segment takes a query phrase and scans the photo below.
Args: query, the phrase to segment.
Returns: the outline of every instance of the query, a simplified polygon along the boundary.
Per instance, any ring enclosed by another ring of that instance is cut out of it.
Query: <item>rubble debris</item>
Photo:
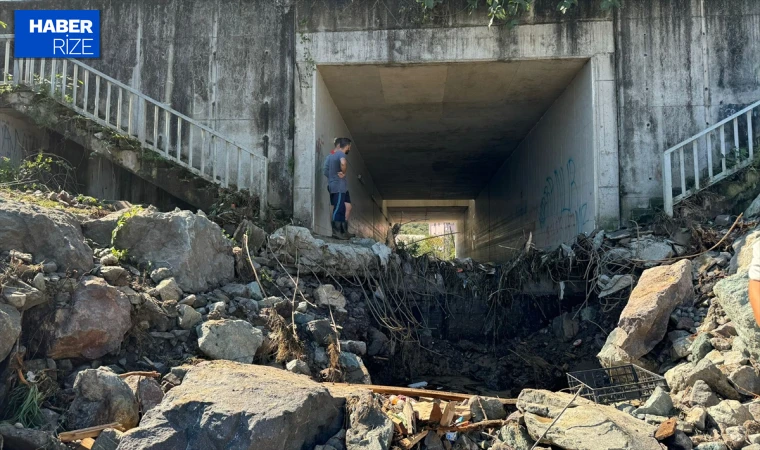
[[[4,448],[16,450],[37,450],[41,449],[50,450],[67,450],[67,447],[57,439],[53,433],[39,430],[21,427],[17,427],[9,423],[0,423],[0,444],[4,445]]]
[[[203,323],[198,330],[198,347],[204,354],[213,359],[223,359],[251,364],[258,349],[263,342],[264,338],[261,330],[254,328],[248,321],[238,320],[220,319],[222,320],[210,320]]]

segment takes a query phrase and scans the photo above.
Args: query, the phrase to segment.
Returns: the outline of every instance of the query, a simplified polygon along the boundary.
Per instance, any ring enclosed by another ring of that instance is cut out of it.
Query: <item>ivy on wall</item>
[[[496,23],[502,23],[511,26],[516,26],[520,15],[525,12],[530,11],[532,0],[467,0],[470,12],[477,10],[482,7],[486,7],[490,26]],[[415,0],[422,7],[424,12],[430,12],[440,5],[444,4],[448,0]],[[573,7],[577,6],[578,0],[558,0],[557,9],[564,14]],[[600,5],[603,10],[607,10],[616,7],[620,5],[621,0],[594,0],[600,2]]]

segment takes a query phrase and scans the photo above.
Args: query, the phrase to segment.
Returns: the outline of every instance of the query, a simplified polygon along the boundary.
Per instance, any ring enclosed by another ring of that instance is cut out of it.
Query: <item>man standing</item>
[[[332,230],[333,237],[344,240],[354,236],[348,233],[348,226],[347,222],[350,216],[351,206],[350,195],[348,189],[346,176],[347,170],[347,161],[346,157],[351,149],[351,140],[348,138],[337,138],[335,141],[335,151],[328,156],[326,163],[327,167],[328,185],[328,190],[330,194],[330,202],[333,209],[331,220]]]

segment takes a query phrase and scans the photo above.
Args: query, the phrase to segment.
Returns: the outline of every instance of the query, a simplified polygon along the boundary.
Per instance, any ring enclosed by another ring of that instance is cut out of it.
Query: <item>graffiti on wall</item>
[[[576,182],[576,168],[574,160],[570,158],[564,167],[560,167],[554,170],[552,174],[546,177],[539,208],[539,229],[545,232],[547,236],[558,237],[565,239],[569,239],[583,232],[585,225],[590,222],[587,202],[581,198],[578,186]]]

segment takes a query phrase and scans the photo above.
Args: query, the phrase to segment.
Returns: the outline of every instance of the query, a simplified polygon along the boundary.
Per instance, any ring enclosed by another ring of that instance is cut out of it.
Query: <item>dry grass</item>
[[[268,322],[268,326],[272,331],[273,348],[277,348],[274,355],[276,361],[281,363],[295,359],[299,359],[304,353],[304,348],[303,343],[298,337],[292,327],[287,324],[282,316],[273,312],[270,316]]]

